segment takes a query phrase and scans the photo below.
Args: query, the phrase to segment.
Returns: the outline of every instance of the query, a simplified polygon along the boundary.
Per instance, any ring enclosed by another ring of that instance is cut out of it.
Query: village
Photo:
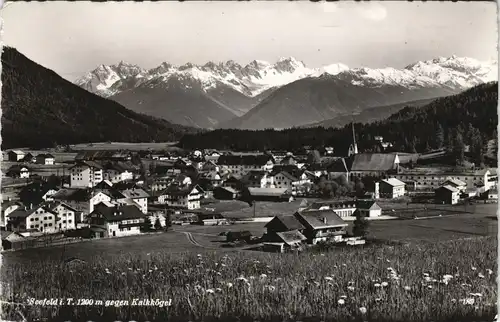
[[[446,153],[440,150],[425,154],[391,153],[360,153],[354,139],[345,156],[337,156],[333,147],[325,147],[322,151],[312,150],[302,155],[287,151],[271,151],[251,153],[212,150],[184,152],[175,151],[83,150],[63,159],[46,152],[34,154],[20,150],[7,150],[2,189],[1,234],[4,251],[73,243],[84,240],[122,237],[171,231],[185,231],[192,243],[199,244],[190,233],[189,226],[203,226],[206,233],[213,225],[226,241],[225,246],[243,248],[252,246],[267,251],[300,250],[307,246],[327,243],[351,245],[365,244],[367,222],[397,219],[413,219],[465,212],[472,203],[497,203],[497,169],[472,167],[459,170],[437,165],[431,161]],[[246,227],[250,224],[259,226],[264,234],[254,235]],[[390,144],[377,137],[383,149]],[[489,154],[494,155],[494,144],[490,144]]]

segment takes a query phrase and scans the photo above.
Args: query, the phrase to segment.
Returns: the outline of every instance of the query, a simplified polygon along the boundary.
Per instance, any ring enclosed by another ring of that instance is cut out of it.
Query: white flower
[[[211,294],[215,293],[216,292],[212,289],[208,289],[207,288],[206,293]]]
[[[480,293],[470,293],[471,296],[478,297],[482,297],[482,294]]]
[[[216,292],[220,292],[218,293],[222,292],[222,289],[221,288],[216,288]]]
[[[353,291],[356,289],[352,286],[348,286],[347,288],[349,291]]]
[[[340,297],[341,299],[345,299],[348,297],[345,295],[341,295]]]
[[[494,272],[490,269],[488,269],[486,270],[489,275],[492,275],[493,273]]]
[[[225,285],[228,285],[226,286],[230,288],[234,285],[233,284],[229,282]]]
[[[456,299],[452,299],[451,301],[452,303],[456,303],[458,301]]]
[[[428,273],[424,273],[422,274],[426,277],[429,277],[429,274]]]
[[[241,276],[236,279],[239,281],[248,282],[248,281],[245,277]]]
[[[478,276],[480,278],[484,278],[485,276],[483,274],[479,273]]]
[[[345,304],[345,300],[343,299],[339,299],[338,302],[338,304],[342,305]]]
[[[407,291],[411,290],[411,287],[409,286],[404,286],[404,289]]]
[[[366,314],[367,310],[365,307],[360,307],[359,310],[361,314]]]
[[[262,274],[261,273],[260,278],[263,279],[267,278],[267,275],[266,274]]]
[[[383,282],[381,283],[382,287],[387,287],[388,285],[388,283],[387,282]]]
[[[267,285],[266,288],[270,291],[275,291],[275,287],[271,285]]]
[[[478,269],[477,268],[473,266],[470,268],[474,271]]]
[[[376,283],[375,282],[374,287],[378,288],[382,286],[380,285],[382,284]]]
[[[326,280],[331,281],[334,279],[332,277],[328,276],[324,278]]]
[[[427,285],[428,289],[432,289],[433,288],[432,285],[428,285],[428,287]]]

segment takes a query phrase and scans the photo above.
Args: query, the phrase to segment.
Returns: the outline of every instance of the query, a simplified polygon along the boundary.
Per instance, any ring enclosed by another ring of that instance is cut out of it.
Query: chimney
[[[323,217],[323,223],[326,224],[327,224],[327,218],[325,217]]]
[[[375,182],[375,188],[374,195],[374,199],[378,199],[379,197],[379,182]]]

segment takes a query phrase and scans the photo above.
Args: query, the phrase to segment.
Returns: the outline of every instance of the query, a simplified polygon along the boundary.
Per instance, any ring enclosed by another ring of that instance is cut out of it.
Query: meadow
[[[229,253],[205,251],[174,254],[167,251],[139,257],[131,254],[96,257],[85,263],[63,264],[57,260],[42,261],[22,266],[14,265],[3,269],[3,300],[27,304],[29,299],[59,298],[90,299],[104,302],[85,306],[3,306],[4,319],[19,319],[18,309],[27,320],[43,317],[51,321],[84,319],[97,320],[201,321],[220,320],[229,321],[382,321],[387,322],[436,321],[492,321],[496,313],[496,278],[497,246],[494,236],[465,240],[416,243],[392,246],[367,246],[360,248],[341,248],[323,252],[308,252],[297,254],[274,254],[254,252],[235,252]],[[171,306],[128,306],[126,302],[112,303],[105,300],[123,300],[131,304],[134,299],[171,300]]]

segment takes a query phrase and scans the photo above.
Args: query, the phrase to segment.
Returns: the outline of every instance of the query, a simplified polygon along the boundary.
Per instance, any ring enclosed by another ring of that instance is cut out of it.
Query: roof
[[[91,190],[87,189],[66,188],[58,191],[52,196],[53,199],[58,200],[80,201],[86,201],[90,200],[91,196]]]
[[[190,194],[195,188],[194,186],[190,186],[186,188],[175,184],[171,184],[160,194],[163,195],[169,195],[182,196],[186,196]]]
[[[101,164],[94,161],[77,161],[74,166],[70,167],[70,169],[75,168],[73,167],[83,166],[87,166],[92,168],[103,169],[103,167]]]
[[[130,172],[134,170],[133,166],[132,165],[125,162],[115,161],[107,161],[103,166],[104,169],[107,170],[114,170],[121,173],[122,172],[130,171],[128,172]]]
[[[282,175],[286,178],[293,182],[295,181],[299,181],[299,179],[288,172],[284,171],[283,171],[279,173],[277,173]]]
[[[78,212],[77,210],[64,203],[60,202],[56,202],[52,201],[53,202],[47,202],[43,203],[43,207],[44,206],[51,211],[52,211],[59,206],[61,206],[67,209],[76,213],[77,212]]]
[[[218,189],[222,189],[227,191],[231,193],[232,194],[238,194],[238,192],[234,189],[231,187],[225,187],[219,186],[217,187],[213,190]]]
[[[13,153],[23,155],[25,154],[23,151],[19,150],[10,150],[9,153]]]
[[[276,233],[277,237],[278,235],[282,241],[289,245],[293,243],[300,242],[301,242],[307,239],[303,234],[296,230],[291,230],[293,231],[280,232]]]
[[[405,186],[405,183],[395,178],[388,178],[390,179],[385,179],[381,181],[384,182],[394,187],[399,186]]]
[[[149,194],[145,191],[142,189],[127,189],[122,191],[121,190],[121,194],[128,198],[133,199],[149,198]]]
[[[285,188],[248,188],[250,195],[255,196],[280,196],[284,195],[287,191],[289,189]]]
[[[370,200],[360,200],[356,202],[356,205],[358,209],[369,210],[379,210],[383,209],[374,201]]]
[[[344,158],[339,158],[341,159],[336,159],[332,161],[328,164],[326,166],[326,170],[329,172],[338,172],[343,173],[348,172],[348,168]]]
[[[106,221],[118,221],[132,219],[136,219],[145,218],[146,215],[142,213],[138,207],[133,205],[128,205],[112,207],[107,207],[106,205],[100,203],[100,204],[96,205],[93,212],[88,216],[93,217],[97,215],[102,215]]]
[[[358,154],[354,155],[352,160],[351,171],[386,171],[390,170],[395,169],[395,162],[398,154],[367,153],[362,154]]]
[[[100,150],[96,150],[94,151],[85,151],[78,153],[76,157],[75,156],[75,160],[93,160],[114,159],[125,159],[129,157],[130,156],[130,152],[124,151],[118,151]]]
[[[420,156],[419,154],[414,154],[406,153],[400,154],[402,153],[398,153],[398,157],[400,162],[400,164],[404,164],[411,163],[411,162],[416,163],[418,160]]]
[[[322,207],[325,206],[329,206],[331,210],[332,209],[340,209],[345,208],[356,207],[356,202],[353,200],[346,200],[342,201],[336,200],[331,200],[329,201],[317,201],[312,204],[309,208],[309,209],[314,210],[318,210]]]
[[[291,215],[279,215],[277,216],[276,216],[264,226],[266,228],[271,225],[272,222],[279,221],[287,228],[287,230],[305,229],[305,228],[295,216]]]
[[[447,185],[447,183],[452,186],[465,186],[468,184],[460,180],[456,179],[454,179],[450,178],[445,181],[444,185]]]
[[[270,160],[274,162],[274,160],[272,156],[264,154],[258,155],[221,155],[217,161],[218,165],[259,165],[263,166]]]
[[[449,185],[445,185],[436,189],[437,190],[447,190],[451,192],[458,192],[458,189],[455,188]]]
[[[35,157],[38,158],[47,158],[45,159],[50,158],[54,158],[54,156],[48,153],[46,154],[39,154]]]
[[[246,175],[243,176],[242,180],[255,181],[259,181],[267,175],[267,172],[262,170],[251,170],[253,171],[249,171]]]
[[[349,225],[343,221],[333,210],[329,209],[327,210],[305,210],[296,212],[294,216],[302,218],[306,222],[314,229],[326,228],[331,227],[344,227]]]

